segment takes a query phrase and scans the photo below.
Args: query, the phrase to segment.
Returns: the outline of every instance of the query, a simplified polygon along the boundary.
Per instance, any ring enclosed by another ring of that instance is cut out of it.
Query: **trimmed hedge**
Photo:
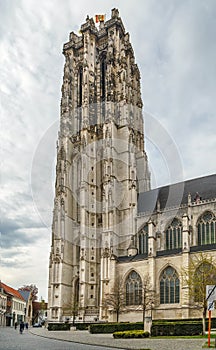
[[[127,331],[115,332],[113,334],[113,337],[117,339],[120,338],[146,338],[150,336],[149,332],[141,330],[131,330]]]
[[[117,331],[136,330],[143,330],[143,324],[142,322],[138,322],[136,323],[115,323],[97,324],[91,324],[89,327],[89,332],[92,333],[113,333]]]
[[[50,331],[60,331],[64,330],[62,331],[70,330],[70,326],[72,326],[68,323],[48,323],[48,325],[47,329]]]
[[[75,323],[75,326],[77,330],[88,330],[88,328],[90,324],[91,323],[86,323],[82,322],[84,323]]]
[[[170,321],[164,322],[154,322],[154,323],[151,328],[151,335],[154,336],[182,336],[186,335],[187,336],[194,335],[198,335],[202,334],[202,322],[200,321],[188,321],[184,320],[186,321],[168,322]]]

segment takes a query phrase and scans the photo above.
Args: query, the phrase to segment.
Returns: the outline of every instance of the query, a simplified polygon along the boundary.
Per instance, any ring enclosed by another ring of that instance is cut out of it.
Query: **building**
[[[7,302],[7,296],[4,292],[3,288],[0,287],[0,326],[6,326],[6,318]]]
[[[21,296],[22,296],[26,303],[25,310],[25,322],[29,324],[30,326],[32,325],[33,309],[33,299],[32,291],[30,290],[24,290],[20,289],[18,290]]]
[[[6,312],[5,316],[6,320],[5,319],[6,326],[14,326],[15,322],[20,323],[21,321],[25,321],[26,302],[22,296],[19,292],[19,291],[12,288],[2,282],[0,282],[0,287],[3,292],[6,296],[7,297]]]
[[[149,274],[152,287],[159,295],[160,303],[153,311],[153,318],[190,318],[199,315],[191,308],[188,298],[180,280],[180,269],[187,264],[190,255],[203,250],[215,256],[216,242],[215,216],[216,206],[216,175],[209,176],[151,190],[147,156],[145,152],[140,77],[129,35],[125,30],[117,9],[113,9],[110,19],[96,26],[93,19],[88,17],[81,27],[81,35],[70,33],[69,42],[64,45],[65,64],[62,89],[60,130],[57,147],[56,177],[49,273],[49,283],[48,302],[50,322],[64,321],[76,314],[79,321],[115,320],[116,315],[105,303],[106,298],[113,290],[117,281],[121,280],[127,310],[120,317],[121,321],[142,320],[142,288],[144,276]]]
[[[32,324],[34,325],[36,323],[40,324],[44,324],[47,320],[47,303],[43,300],[39,301],[41,302],[35,301],[33,303],[33,320]]]

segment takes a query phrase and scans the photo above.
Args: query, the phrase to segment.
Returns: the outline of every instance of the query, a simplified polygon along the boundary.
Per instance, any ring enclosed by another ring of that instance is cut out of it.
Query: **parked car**
[[[36,323],[32,325],[34,326],[32,327],[42,327],[42,324],[38,323]]]

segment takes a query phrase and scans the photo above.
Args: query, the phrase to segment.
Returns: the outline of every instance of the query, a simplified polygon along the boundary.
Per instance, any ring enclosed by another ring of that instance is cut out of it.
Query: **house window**
[[[205,212],[199,219],[197,223],[198,243],[198,245],[202,245],[216,243],[216,220],[214,215],[210,212]]]
[[[126,305],[140,305],[142,302],[142,283],[140,275],[137,272],[133,271],[127,276],[126,283],[125,282],[126,288]]]
[[[170,226],[167,228],[166,233],[166,249],[169,250],[178,248],[182,248],[182,224],[179,220],[175,218],[172,222]]]
[[[169,266],[163,272],[160,279],[160,303],[162,304],[179,303],[180,297],[180,285],[178,276],[176,270]]]
[[[147,254],[148,252],[148,225],[145,225],[141,232],[140,232],[138,237],[139,243],[139,254]]]

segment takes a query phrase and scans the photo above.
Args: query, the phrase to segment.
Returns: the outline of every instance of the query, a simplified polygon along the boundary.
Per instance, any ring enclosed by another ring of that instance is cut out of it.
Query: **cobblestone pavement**
[[[80,343],[74,343],[65,341],[61,341],[49,338],[40,337],[40,336],[36,336],[31,333],[31,329],[25,330],[23,334],[19,334],[19,331],[9,327],[0,327],[0,350],[110,350],[110,348],[97,346],[78,344]],[[41,334],[42,336],[42,331]],[[38,334],[39,335],[39,331]]]
[[[48,331],[47,329],[35,328],[31,328],[31,332],[38,336],[47,337],[54,339],[69,341],[77,343],[96,345],[96,350],[103,346],[111,348],[128,349],[136,349],[165,350],[201,350],[205,340],[201,339],[156,339],[152,338],[148,339],[135,339],[131,340],[121,339],[114,339],[111,334],[91,334],[87,331]]]

